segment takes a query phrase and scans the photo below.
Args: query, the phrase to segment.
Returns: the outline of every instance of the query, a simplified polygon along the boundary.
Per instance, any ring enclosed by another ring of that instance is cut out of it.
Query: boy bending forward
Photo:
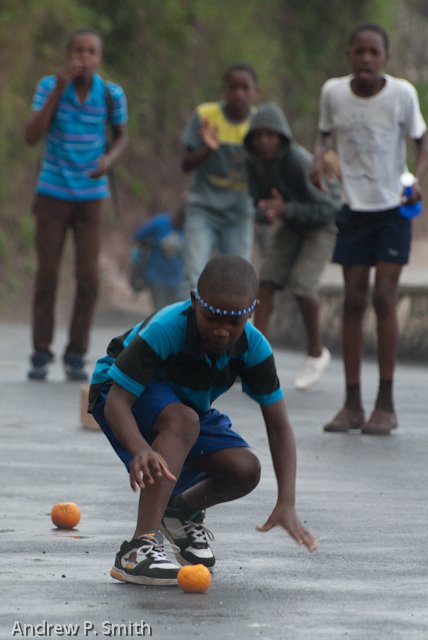
[[[295,441],[288,419],[270,345],[258,330],[247,322],[256,306],[257,278],[251,265],[239,256],[223,255],[212,259],[205,268],[190,299],[165,308],[110,343],[106,357],[98,361],[92,380],[89,408],[129,471],[132,490],[141,489],[136,529],[130,542],[125,541],[117,554],[111,576],[124,581],[142,584],[176,585],[179,566],[166,559],[162,532],[174,546],[176,557],[181,564],[203,564],[212,570],[216,561],[206,538],[213,537],[204,525],[205,509],[219,503],[233,500],[248,494],[257,486],[260,476],[260,463],[243,438],[233,431],[228,417],[211,408],[211,403],[231,386],[239,374],[245,392],[260,404],[265,423],[278,484],[277,502],[268,520],[259,530],[266,531],[277,525],[283,526],[300,545],[305,544],[311,551],[317,548],[315,540],[301,525],[294,509],[296,464]]]

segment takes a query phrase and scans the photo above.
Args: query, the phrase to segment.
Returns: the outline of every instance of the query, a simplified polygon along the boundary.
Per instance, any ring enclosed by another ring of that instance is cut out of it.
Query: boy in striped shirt
[[[315,540],[299,521],[294,507],[295,493],[296,459],[294,436],[288,419],[271,348],[266,338],[248,321],[256,305],[257,278],[252,266],[240,256],[219,255],[207,264],[189,300],[166,307],[110,343],[106,356],[98,361],[92,379],[89,408],[129,472],[133,491],[141,490],[137,524],[132,539],[122,543],[110,575],[122,581],[148,585],[176,585],[179,567],[165,557],[162,533],[173,544],[176,557],[180,564],[202,564],[213,571],[215,559],[207,539],[213,537],[204,523],[206,508],[245,496],[257,486],[260,476],[260,463],[243,438],[232,430],[230,419],[210,405],[231,387],[238,375],[241,379],[243,391],[260,405],[267,432],[278,488],[276,505],[266,523],[257,530],[267,531],[276,526],[283,526],[300,545],[305,544],[311,552],[317,548]]]
[[[53,357],[50,347],[53,338],[54,306],[60,261],[67,229],[72,228],[75,243],[77,288],[70,328],[69,341],[64,353],[65,370],[69,379],[85,380],[87,375],[84,369],[83,357],[88,347],[89,334],[98,291],[98,261],[101,237],[102,201],[109,195],[106,174],[126,147],[127,104],[123,90],[117,85],[103,80],[95,71],[102,62],[102,38],[96,31],[86,28],[75,32],[69,37],[65,65],[55,75],[42,78],[37,86],[32,107],[33,113],[26,124],[25,135],[27,143],[35,146],[44,136],[46,141],[42,164],[37,183],[34,209],[36,217],[36,249],[38,265],[33,306],[33,351],[29,379],[44,379]],[[108,151],[106,133],[108,121],[112,124],[113,141]]]

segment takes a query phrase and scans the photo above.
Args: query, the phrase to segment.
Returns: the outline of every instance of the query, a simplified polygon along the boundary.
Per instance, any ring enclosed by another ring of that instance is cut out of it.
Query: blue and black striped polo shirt
[[[166,307],[121,336],[113,339],[108,346],[107,355],[98,361],[92,377],[89,399],[89,412],[95,408],[101,388],[114,382],[138,397],[142,395],[145,388],[155,376],[159,381],[167,382],[180,400],[200,413],[208,411],[213,401],[232,386],[238,375],[241,379],[243,391],[261,405],[270,405],[283,397],[277,374],[271,347],[266,339],[251,323],[247,322],[244,330],[237,342],[212,362],[206,355],[203,342],[197,326],[195,313],[189,300]]]

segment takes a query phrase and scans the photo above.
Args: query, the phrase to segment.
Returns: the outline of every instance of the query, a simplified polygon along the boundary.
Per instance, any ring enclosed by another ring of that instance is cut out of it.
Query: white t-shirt
[[[401,174],[407,170],[405,140],[407,135],[414,139],[419,139],[427,129],[421,113],[416,89],[408,81],[387,75],[383,76],[386,81],[384,88],[376,95],[366,98],[356,96],[351,89],[351,81],[354,75],[330,79],[324,85],[321,92],[319,128],[322,132],[336,131],[337,148],[341,163],[345,200],[351,209],[363,211],[379,211],[396,207],[400,204],[402,189],[399,180]]]

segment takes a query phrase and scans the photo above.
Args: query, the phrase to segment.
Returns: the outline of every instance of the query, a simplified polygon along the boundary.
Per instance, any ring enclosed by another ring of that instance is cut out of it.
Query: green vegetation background
[[[4,306],[28,292],[34,268],[33,236],[34,228],[31,210],[32,193],[42,150],[26,147],[23,137],[23,124],[29,115],[33,92],[40,76],[54,74],[63,61],[66,36],[75,29],[84,26],[96,27],[105,38],[105,62],[101,71],[103,76],[122,85],[127,95],[129,106],[130,147],[117,169],[123,219],[115,221],[111,209],[107,216],[106,234],[112,229],[129,235],[138,222],[146,216],[178,203],[186,183],[180,169],[180,133],[195,104],[219,98],[221,71],[234,60],[245,60],[254,64],[260,74],[260,101],[274,100],[284,107],[296,138],[310,149],[316,125],[320,87],[327,78],[348,73],[345,53],[350,29],[363,20],[376,20],[391,32],[393,45],[402,56],[392,69],[404,72],[410,68],[421,95],[423,109],[428,117],[428,85],[418,68],[417,57],[424,53],[414,45],[415,34],[406,32],[403,20],[425,43],[427,0],[281,0],[119,0],[0,0],[0,301]]]

